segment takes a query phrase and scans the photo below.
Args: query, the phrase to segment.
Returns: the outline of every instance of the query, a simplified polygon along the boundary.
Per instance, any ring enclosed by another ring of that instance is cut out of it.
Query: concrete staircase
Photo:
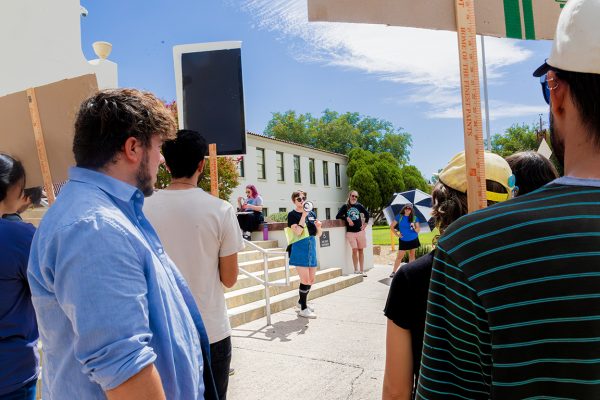
[[[264,285],[240,272],[236,285],[226,290],[225,296],[231,325],[233,327],[264,317],[266,306]],[[309,300],[322,296],[361,282],[364,278],[360,275],[342,276],[342,268],[328,268],[318,269],[309,296]],[[272,314],[295,306],[298,300],[298,294],[299,278],[294,267],[290,267],[290,286],[270,286],[270,304]],[[262,253],[247,246],[245,250],[237,254],[239,266],[260,279],[264,279],[264,269]],[[269,256],[268,271],[269,282],[285,283],[285,256]],[[285,251],[277,246],[277,241],[271,240],[269,241],[252,241],[262,248],[277,251]]]
[[[226,290],[225,297],[232,328],[265,316],[265,294],[264,285],[240,272],[236,285]],[[359,275],[342,276],[342,268],[331,267],[325,268],[317,270],[316,276],[309,295],[309,300],[326,295],[363,281],[363,277]],[[294,267],[290,267],[290,286],[270,286],[271,314],[296,306],[298,299],[299,278]],[[237,255],[239,266],[260,279],[264,279],[264,272],[263,257],[260,251],[248,247]],[[285,283],[285,256],[270,256],[268,266],[268,282]],[[28,210],[22,214],[24,220],[37,226],[48,208],[37,208]],[[262,248],[277,251],[285,251],[279,247],[276,240],[251,242]]]

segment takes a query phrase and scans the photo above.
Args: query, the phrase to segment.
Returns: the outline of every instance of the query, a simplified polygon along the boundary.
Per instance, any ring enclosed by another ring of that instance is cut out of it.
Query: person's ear
[[[201,161],[200,162],[198,165],[197,170],[201,173],[202,173],[205,167],[206,159],[206,158]]]
[[[555,116],[561,115],[564,108],[564,103],[569,90],[568,85],[566,81],[562,80],[557,76],[556,72],[551,70],[547,73],[548,83],[550,90],[550,105],[552,112]]]
[[[143,146],[141,142],[137,138],[133,137],[128,137],[123,146],[123,156],[126,161],[135,163],[142,159],[143,153]]]

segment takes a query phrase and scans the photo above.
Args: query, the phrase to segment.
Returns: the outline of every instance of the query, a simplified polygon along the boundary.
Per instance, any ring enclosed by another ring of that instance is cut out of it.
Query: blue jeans
[[[0,400],[35,400],[36,396],[36,390],[37,378],[28,383],[24,386],[10,393],[5,394],[0,396]]]
[[[231,337],[228,337],[220,341],[210,344],[211,366],[215,383],[220,400],[225,400],[227,392],[232,351],[231,341]]]

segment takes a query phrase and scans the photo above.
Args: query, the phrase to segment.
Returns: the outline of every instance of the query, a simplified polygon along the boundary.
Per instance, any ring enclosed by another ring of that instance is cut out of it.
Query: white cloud
[[[516,117],[529,116],[548,112],[548,106],[536,106],[492,101],[490,104],[490,120],[508,117]],[[427,115],[434,119],[438,119],[452,118],[450,119],[462,118],[462,107],[457,106],[440,109]],[[481,107],[483,111],[484,106],[482,102]]]
[[[460,118],[462,113],[456,114],[455,109],[460,109],[460,84],[456,33],[380,25],[337,23],[308,22],[306,0],[241,0],[242,8],[254,17],[257,27],[279,33],[283,39],[302,39],[290,40],[291,50],[297,59],[304,62],[316,62],[327,65],[359,70],[402,85],[401,89],[409,91],[410,95],[403,94],[404,101],[429,103],[442,118]],[[503,67],[524,61],[531,56],[531,51],[519,46],[515,40],[486,38],[486,59],[490,84],[498,82],[503,73]],[[523,110],[538,108],[527,106],[511,106],[498,110],[494,109],[494,115],[506,115],[507,109],[515,112],[512,116],[522,115]]]

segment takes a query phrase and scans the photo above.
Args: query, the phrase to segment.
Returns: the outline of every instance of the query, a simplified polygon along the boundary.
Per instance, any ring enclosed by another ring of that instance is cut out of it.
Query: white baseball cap
[[[533,75],[539,78],[553,68],[573,72],[600,74],[600,0],[568,0],[559,17],[551,53],[546,62],[535,71]]]

